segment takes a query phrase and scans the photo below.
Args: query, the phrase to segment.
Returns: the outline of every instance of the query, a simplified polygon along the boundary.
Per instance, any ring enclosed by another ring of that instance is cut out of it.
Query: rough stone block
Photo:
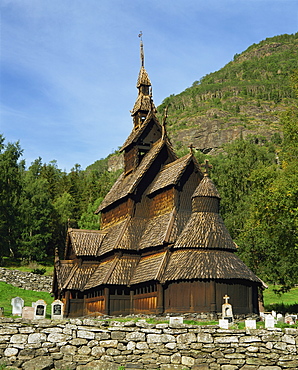
[[[176,340],[177,339],[173,336],[168,334],[148,334],[147,337],[147,343],[162,343],[175,342]]]
[[[28,335],[26,334],[16,334],[11,336],[10,341],[12,343],[26,343],[28,338]]]
[[[171,357],[171,363],[176,364],[181,364],[181,361],[182,357],[180,353],[174,353]]]
[[[15,356],[18,354],[19,350],[15,348],[9,347],[7,348],[6,348],[4,352],[4,356],[8,357]]]
[[[144,342],[145,340],[145,333],[141,332],[134,332],[130,333],[127,333],[126,336],[126,340],[129,341],[135,341],[135,342],[139,341]]]
[[[26,362],[22,365],[22,368],[25,370],[49,370],[52,368],[53,364],[53,360],[51,357],[47,356],[40,356]]]
[[[181,334],[177,336],[177,343],[186,343],[188,344],[193,342],[197,342],[197,336],[193,333],[184,333],[186,334]]]
[[[105,353],[105,349],[104,348],[99,346],[94,346],[96,347],[93,347],[91,351],[91,355],[97,358],[101,356]]]
[[[47,338],[47,335],[43,333],[32,333],[30,334],[29,334],[28,338],[28,342],[29,344],[46,342]]]
[[[194,358],[187,356],[182,356],[181,361],[182,365],[188,366],[191,367],[193,366],[195,362]]]
[[[118,340],[103,340],[99,342],[99,345],[106,348],[117,348],[118,342]]]
[[[48,335],[47,340],[47,341],[55,343],[59,343],[67,341],[67,336],[65,334],[61,333],[52,333]]]
[[[198,333],[197,336],[197,341],[203,343],[213,343],[213,338],[211,334],[209,333]]]

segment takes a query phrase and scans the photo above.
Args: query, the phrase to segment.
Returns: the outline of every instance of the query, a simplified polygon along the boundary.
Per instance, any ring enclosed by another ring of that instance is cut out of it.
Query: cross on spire
[[[225,299],[225,304],[228,304],[228,300],[230,299],[229,295],[228,297],[226,293],[225,296],[222,298]]]
[[[190,153],[193,154],[195,148],[193,144],[192,143],[187,147],[190,149]]]
[[[209,170],[213,168],[213,167],[210,163],[209,165],[209,160],[208,162],[207,158],[203,164],[201,164],[201,167],[205,168],[204,169],[204,176],[209,176]]]

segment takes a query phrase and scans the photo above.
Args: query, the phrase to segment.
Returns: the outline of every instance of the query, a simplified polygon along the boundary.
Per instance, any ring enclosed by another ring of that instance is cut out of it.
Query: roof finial
[[[141,33],[137,36],[140,38],[140,47],[141,63],[141,67],[144,67],[144,52],[143,47],[142,34],[143,36],[142,31],[139,32]]]
[[[194,150],[195,148],[193,144],[191,143],[188,147],[190,150],[190,154],[194,154]]]
[[[204,176],[208,176],[209,178],[209,170],[212,169],[213,166],[209,164],[209,160],[208,162],[207,158],[203,164],[201,164],[201,167],[205,168],[204,169]]]
[[[168,115],[168,106],[166,106],[164,112],[163,120],[162,125],[162,139],[164,139],[166,135],[166,126],[167,122],[166,122]]]

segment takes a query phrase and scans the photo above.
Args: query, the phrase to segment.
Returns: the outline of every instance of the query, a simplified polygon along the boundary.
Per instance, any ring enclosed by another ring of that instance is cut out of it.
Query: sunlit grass
[[[51,309],[51,304],[53,301],[53,299],[49,293],[45,292],[38,292],[29,290],[25,290],[11,285],[4,282],[0,282],[0,307],[4,307],[4,316],[11,316],[12,310],[11,299],[15,297],[21,297],[24,301],[24,306],[32,306],[32,302],[36,302],[37,300],[42,299],[47,302],[47,307],[46,311],[48,317],[50,317]]]

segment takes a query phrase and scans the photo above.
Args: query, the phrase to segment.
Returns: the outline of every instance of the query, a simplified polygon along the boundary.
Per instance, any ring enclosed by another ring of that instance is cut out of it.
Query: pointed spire
[[[140,38],[140,51],[141,63],[141,67],[144,67],[144,54],[143,45],[142,36],[142,32],[141,30],[139,35],[138,35]]]
[[[152,97],[152,93],[151,82],[149,78],[148,74],[144,66],[144,50],[142,36],[142,31],[139,35],[140,39],[140,49],[141,65],[140,70],[137,81],[138,95],[137,99],[131,112],[131,114],[134,118],[134,126],[137,130],[141,126],[145,119],[147,115],[150,111],[155,111],[156,109],[153,102]]]

